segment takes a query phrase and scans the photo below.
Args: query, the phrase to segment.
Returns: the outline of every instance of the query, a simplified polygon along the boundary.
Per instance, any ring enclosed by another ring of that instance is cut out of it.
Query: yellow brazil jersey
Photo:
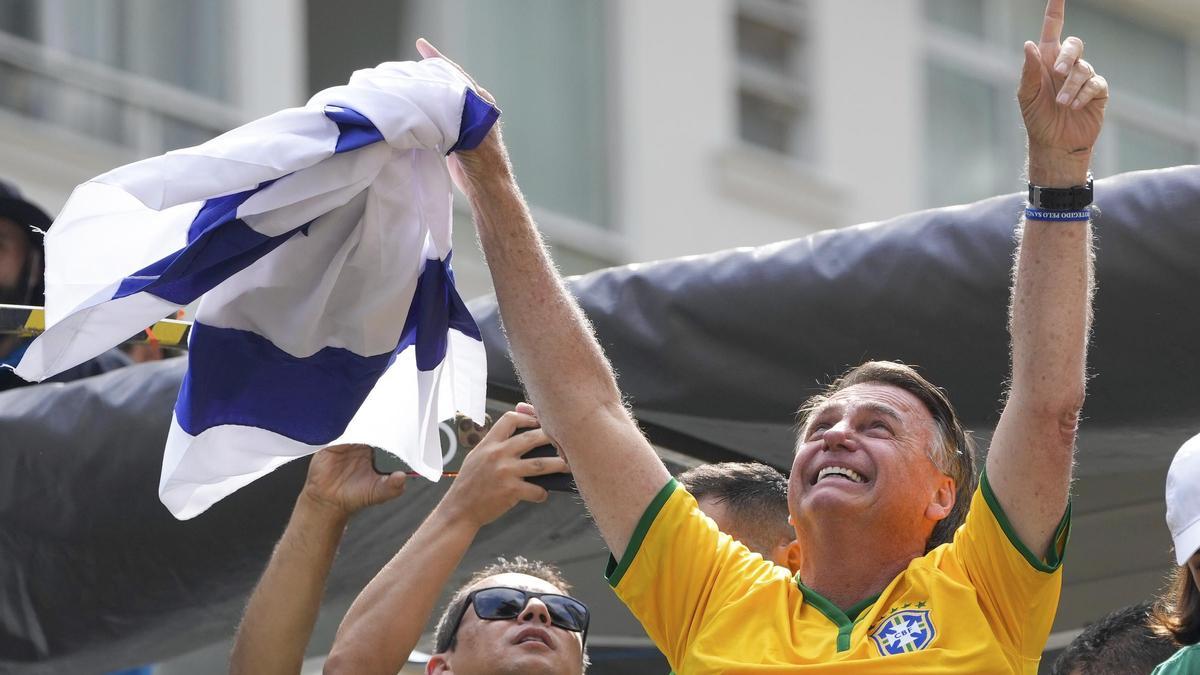
[[[718,530],[698,508],[695,500],[672,479],[646,509],[621,562],[610,561],[607,576],[619,597],[631,609],[677,674],[791,672],[852,673],[1035,673],[1057,606],[1061,584],[1061,556],[1068,534],[1069,509],[1057,531],[1054,549],[1045,561],[1031,554],[1013,533],[984,475],[964,525],[957,531],[954,541],[913,560],[880,594],[843,611],[782,569],[764,560]]]

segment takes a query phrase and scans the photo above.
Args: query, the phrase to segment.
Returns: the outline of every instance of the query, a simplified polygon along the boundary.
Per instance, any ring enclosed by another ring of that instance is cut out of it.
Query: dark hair
[[[731,516],[737,520],[734,532],[726,532],[752,550],[765,556],[782,541],[789,541],[794,538],[794,532],[788,522],[787,479],[781,472],[770,466],[756,462],[727,462],[697,466],[679,475],[677,479],[690,494],[698,500],[709,498],[728,507]]]
[[[0,217],[13,221],[25,235],[29,246],[20,273],[20,282],[16,292],[18,304],[44,305],[44,251],[43,232],[50,227],[52,220],[46,212],[36,205],[26,200],[15,185],[0,178]],[[34,265],[41,265],[41,274],[34,269]]]
[[[532,561],[520,556],[510,560],[502,557],[473,574],[454,594],[438,621],[434,636],[434,653],[444,653],[453,650],[456,646],[457,626],[450,625],[454,618],[462,616],[467,596],[474,585],[483,579],[500,574],[511,573],[522,574],[540,579],[556,587],[563,594],[569,594],[571,586],[554,565],[540,561]],[[585,653],[585,665],[588,660]]]
[[[1148,601],[1116,610],[1086,627],[1057,658],[1052,669],[1052,675],[1115,675],[1148,674],[1156,666],[1169,658],[1180,647],[1169,637],[1153,630],[1152,603]]]
[[[1155,607],[1154,615],[1157,631],[1169,635],[1182,645],[1191,645],[1200,643],[1200,591],[1187,565],[1177,567],[1170,576],[1166,590],[1160,597]]]
[[[893,386],[911,394],[921,401],[933,418],[936,428],[934,447],[930,447],[930,458],[941,471],[956,482],[955,505],[947,516],[936,524],[926,545],[926,552],[952,540],[955,532],[965,520],[978,479],[975,468],[975,452],[973,442],[961,423],[945,392],[925,379],[912,367],[901,363],[885,361],[871,361],[849,369],[818,394],[811,397],[802,405],[797,414],[798,431],[802,439],[811,414],[837,392],[858,384],[881,384]]]

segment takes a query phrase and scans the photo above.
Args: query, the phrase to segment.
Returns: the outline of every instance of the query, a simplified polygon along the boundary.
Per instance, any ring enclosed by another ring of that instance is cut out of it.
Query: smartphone
[[[525,480],[550,491],[578,493],[578,488],[571,474],[562,472],[536,476],[528,476]],[[559,455],[553,445],[545,444],[534,448],[524,454],[521,458],[553,457]],[[532,428],[518,429],[514,435],[532,430]]]
[[[388,475],[397,471],[408,471],[409,467],[397,456],[379,447],[372,447],[372,466],[375,472],[382,475]]]

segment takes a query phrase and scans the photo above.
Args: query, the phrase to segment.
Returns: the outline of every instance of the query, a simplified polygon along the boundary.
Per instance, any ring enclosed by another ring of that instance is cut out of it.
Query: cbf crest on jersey
[[[896,655],[921,650],[927,647],[935,637],[936,631],[930,616],[930,609],[903,609],[892,613],[882,620],[870,634],[871,638],[881,655]]]

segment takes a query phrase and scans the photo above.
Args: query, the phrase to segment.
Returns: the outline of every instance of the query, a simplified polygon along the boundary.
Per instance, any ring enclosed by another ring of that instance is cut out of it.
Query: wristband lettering
[[[1040,209],[1032,207],[1026,207],[1025,212],[1025,218],[1028,220],[1062,222],[1085,221],[1090,220],[1090,209],[1061,211],[1055,210]]]

